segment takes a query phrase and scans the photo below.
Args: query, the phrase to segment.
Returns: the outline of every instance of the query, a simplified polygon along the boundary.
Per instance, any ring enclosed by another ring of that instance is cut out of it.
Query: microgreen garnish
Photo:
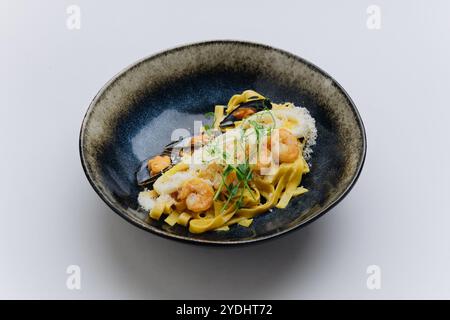
[[[224,150],[221,155],[215,148],[210,151],[216,156],[222,156],[222,159],[226,165],[221,175],[221,182],[212,199],[217,200],[223,193],[224,197],[224,203],[221,210],[222,212],[226,210],[232,200],[238,197],[238,198],[234,205],[236,210],[240,209],[243,205],[245,192],[249,192],[251,197],[255,200],[255,196],[250,186],[250,182],[252,178],[252,170],[249,164],[250,157],[244,156],[245,162],[237,165],[227,164],[230,157]],[[244,120],[252,127],[256,137],[257,152],[259,153],[260,145],[265,136],[270,136],[276,125],[276,120],[273,114],[269,108],[270,102],[268,101],[263,111],[260,112]],[[245,147],[248,137],[245,133],[246,130],[241,126],[241,130],[240,141],[237,139],[233,141],[235,155],[238,147],[240,147],[245,154],[246,149]],[[265,113],[269,113],[273,123],[269,126],[262,121],[262,117]],[[235,179],[227,184],[228,176],[233,173],[235,173],[236,177]],[[213,113],[208,113],[210,118]]]
[[[222,212],[226,209],[229,204],[231,200],[237,196],[239,190],[240,190],[239,199],[235,202],[236,211],[242,207],[242,203],[245,190],[248,190],[253,199],[255,199],[252,191],[249,185],[249,182],[252,178],[252,171],[248,162],[241,164],[235,166],[228,164],[225,168],[222,174],[221,178],[222,180],[220,185],[214,196],[214,200],[218,200],[217,199],[225,186],[227,193],[226,200],[222,208]],[[235,185],[234,181],[229,184],[226,183],[226,179],[232,172],[236,173],[237,182]]]
[[[214,118],[215,115],[214,112],[208,112],[204,114],[205,117],[209,119]]]
[[[207,134],[210,134],[210,130],[213,129],[213,126],[216,120],[215,117],[215,113],[213,112],[208,112],[204,114],[204,117],[208,119],[213,119],[212,124],[206,124],[203,126],[204,128],[206,132],[207,130]]]

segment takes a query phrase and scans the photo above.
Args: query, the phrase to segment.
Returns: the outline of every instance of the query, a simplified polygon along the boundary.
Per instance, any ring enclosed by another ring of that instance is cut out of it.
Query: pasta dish
[[[232,224],[247,228],[252,224],[253,218],[273,208],[285,208],[292,198],[309,191],[301,185],[302,178],[310,169],[307,162],[311,156],[312,148],[316,141],[317,132],[314,120],[306,108],[296,106],[292,103],[275,103],[255,91],[247,90],[242,93],[233,95],[226,106],[217,105],[208,116],[211,123],[203,125],[198,133],[193,136],[182,137],[166,146],[162,152],[145,160],[137,172],[137,183],[143,188],[138,197],[138,202],[151,219],[159,220],[164,216],[164,222],[172,226],[176,224],[187,227],[191,233],[201,233],[209,231],[227,231]]]

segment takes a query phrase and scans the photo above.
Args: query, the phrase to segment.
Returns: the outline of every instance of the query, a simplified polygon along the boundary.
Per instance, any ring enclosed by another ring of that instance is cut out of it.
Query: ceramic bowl
[[[319,217],[336,205],[352,188],[362,169],[366,151],[366,140],[364,126],[355,105],[341,86],[329,75],[311,63],[295,55],[266,45],[236,41],[211,41],[188,45],[165,51],[143,59],[127,67],[107,83],[94,98],[88,109],[82,124],[80,136],[80,153],[82,165],[90,184],[105,203],[115,212],[132,224],[147,231],[170,238],[203,244],[222,244],[227,245],[247,243],[272,238],[301,227]],[[145,213],[138,207],[137,198],[140,189],[135,182],[135,172],[140,163],[150,155],[157,153],[170,141],[173,129],[182,127],[192,131],[194,120],[204,120],[203,115],[212,110],[215,104],[226,104],[230,96],[250,88],[277,102],[291,102],[307,108],[316,121],[318,137],[311,160],[311,172],[304,176],[302,185],[310,191],[303,195],[293,198],[286,209],[274,209],[255,218],[250,228],[234,225],[227,233],[214,231],[201,234],[192,234],[184,227],[177,225],[171,227],[163,222],[146,219]]]

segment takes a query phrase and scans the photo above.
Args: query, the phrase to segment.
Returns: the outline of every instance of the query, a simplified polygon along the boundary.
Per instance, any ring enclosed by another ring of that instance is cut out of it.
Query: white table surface
[[[450,298],[450,217],[449,202],[450,64],[450,1],[245,1],[116,1],[2,1],[0,5],[0,215],[0,298],[147,298],[201,299],[205,298],[266,299],[301,298]],[[266,43],[300,55],[321,67],[338,80],[354,99],[366,126],[368,141],[367,160],[360,179],[350,194],[334,209],[312,224],[285,237],[255,245],[228,249],[187,245],[161,238],[132,226],[111,211],[93,191],[84,175],[79,159],[78,138],[81,121],[90,101],[105,82],[127,65],[147,55],[182,44],[211,39],[238,39]],[[81,269],[81,290],[69,290],[66,286],[66,267],[77,264]],[[377,4],[381,10],[381,30],[371,30],[366,27],[367,6]],[[81,30],[68,30],[66,7],[77,4],[81,10]],[[381,289],[369,290],[366,285],[368,265],[378,265],[381,270]]]

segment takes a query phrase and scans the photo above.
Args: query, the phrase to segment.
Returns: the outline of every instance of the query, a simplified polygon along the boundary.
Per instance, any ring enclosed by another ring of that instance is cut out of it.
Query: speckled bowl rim
[[[249,244],[271,239],[281,236],[305,226],[309,224],[325,214],[340,202],[351,190],[360,176],[362,169],[364,165],[367,151],[367,139],[364,124],[355,104],[343,87],[332,77],[326,72],[312,63],[298,56],[284,50],[267,45],[254,42],[237,40],[230,40],[216,40],[197,42],[178,46],[149,55],[131,64],[124,68],[109,80],[98,92],[92,100],[83,118],[79,138],[79,150],[82,167],[89,182],[92,187],[101,199],[118,215],[130,223],[139,228],[166,238],[193,244],[214,245],[223,246]],[[334,200],[315,215],[307,218],[298,224],[286,229],[273,234],[252,239],[223,241],[199,239],[173,234],[169,234],[153,226],[141,224],[134,220],[125,212],[109,201],[97,186],[87,167],[83,149],[85,127],[91,113],[99,98],[109,87],[114,82],[131,70],[147,60],[152,60],[166,54],[171,53],[191,47],[199,47],[212,44],[235,44],[247,46],[252,46],[275,51],[294,59],[304,64],[318,72],[330,80],[344,95],[354,114],[362,135],[362,141],[363,145],[361,149],[360,160],[358,164],[357,169],[346,189]]]

